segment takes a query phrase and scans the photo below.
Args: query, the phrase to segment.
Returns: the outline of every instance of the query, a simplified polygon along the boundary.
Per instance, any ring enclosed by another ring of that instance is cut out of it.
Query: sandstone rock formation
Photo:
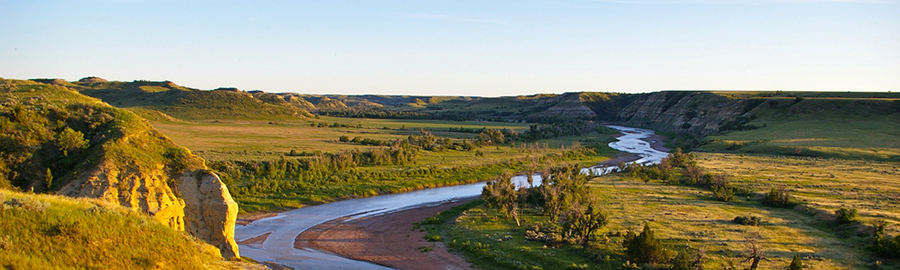
[[[185,230],[196,237],[203,239],[221,250],[223,257],[230,258],[239,256],[238,247],[234,239],[234,228],[238,211],[238,205],[232,198],[227,188],[214,173],[203,170],[198,170],[191,172],[185,172],[179,178],[177,188],[184,202],[184,214]]]
[[[105,199],[147,214],[174,229],[182,230],[219,248],[224,258],[239,257],[238,247],[234,240],[234,228],[238,210],[237,204],[232,198],[227,188],[214,173],[203,170],[186,171],[176,179],[172,179],[162,173],[162,168],[148,172],[122,166],[117,166],[111,161],[106,161],[100,166],[64,186],[58,193],[73,197],[88,197]],[[178,182],[170,187],[169,183]]]
[[[58,193],[66,196],[77,197],[100,198],[147,214],[164,224],[176,230],[184,230],[184,204],[166,183],[167,176],[159,173],[145,172],[131,168],[116,166],[115,162],[108,159],[92,170],[82,174],[60,189]],[[162,172],[161,167],[154,172]]]

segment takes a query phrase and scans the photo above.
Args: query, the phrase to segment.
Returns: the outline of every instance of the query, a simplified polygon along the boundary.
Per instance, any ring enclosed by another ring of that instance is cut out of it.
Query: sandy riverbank
[[[639,154],[632,153],[620,152],[610,159],[602,162],[597,165],[600,166],[616,166],[620,163],[626,163],[634,161],[640,158]],[[655,134],[647,138],[641,139],[649,144],[653,149],[664,152],[668,152],[670,150],[664,146],[663,137]],[[613,135],[613,137],[619,137],[625,134],[616,134],[618,135]]]
[[[468,200],[454,202],[405,210],[378,216],[364,217],[349,221],[345,218],[336,219],[313,227],[298,236],[295,243],[295,249],[312,248],[318,250],[337,254],[352,259],[366,261],[393,268],[402,269],[472,269],[466,261],[458,255],[448,252],[446,247],[441,242],[429,242],[424,239],[425,232],[411,230],[414,223],[419,222],[438,213],[468,201]],[[431,247],[432,251],[422,252],[422,247]]]

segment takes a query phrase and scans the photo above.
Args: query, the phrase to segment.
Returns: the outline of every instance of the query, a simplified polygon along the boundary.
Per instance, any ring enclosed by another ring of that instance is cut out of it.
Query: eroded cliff
[[[644,94],[623,108],[619,113],[619,117],[624,125],[645,127],[660,130],[703,137],[714,133],[727,123],[745,115],[754,105],[751,100],[743,99],[731,99],[727,97],[706,92],[667,91]]]

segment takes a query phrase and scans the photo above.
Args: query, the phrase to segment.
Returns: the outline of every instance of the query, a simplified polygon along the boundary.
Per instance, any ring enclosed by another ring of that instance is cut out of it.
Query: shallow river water
[[[335,219],[348,216],[357,217],[381,214],[431,204],[438,204],[461,198],[466,198],[480,195],[484,183],[476,183],[456,186],[435,188],[396,194],[390,194],[364,198],[346,200],[302,208],[282,213],[276,216],[257,220],[245,226],[238,225],[235,229],[235,237],[238,242],[270,233],[266,241],[261,245],[240,245],[240,254],[261,262],[269,261],[299,269],[391,269],[363,261],[357,261],[311,249],[294,249],[295,238],[304,231],[316,225]],[[617,126],[609,126],[624,133],[617,141],[608,145],[614,149],[640,155],[636,163],[657,163],[669,153],[653,149],[645,139],[654,135],[651,130]],[[616,167],[593,167],[583,169],[584,173],[605,174]],[[527,185],[527,176],[519,175],[511,180],[520,186]],[[540,175],[534,175],[535,185],[540,185]]]

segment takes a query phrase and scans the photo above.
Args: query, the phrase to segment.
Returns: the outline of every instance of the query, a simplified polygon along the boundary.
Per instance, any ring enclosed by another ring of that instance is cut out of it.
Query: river
[[[240,255],[255,259],[260,262],[268,261],[299,269],[391,269],[363,261],[357,261],[311,249],[294,249],[294,241],[302,232],[324,222],[347,216],[357,217],[381,214],[419,206],[442,203],[461,198],[466,198],[480,195],[484,183],[462,185],[428,189],[404,193],[383,195],[365,198],[351,199],[297,209],[278,214],[277,216],[261,219],[244,226],[237,225],[235,229],[235,239],[239,242],[269,233],[271,233],[261,245],[240,245]],[[624,133],[618,140],[609,144],[612,149],[638,154],[640,158],[633,162],[642,163],[656,163],[669,154],[655,149],[646,140],[654,134],[651,130],[617,126],[608,126]],[[584,168],[583,173],[605,174],[617,168],[613,166]],[[511,179],[519,186],[527,186],[527,176],[521,175]],[[540,175],[534,175],[535,185],[540,185]]]

